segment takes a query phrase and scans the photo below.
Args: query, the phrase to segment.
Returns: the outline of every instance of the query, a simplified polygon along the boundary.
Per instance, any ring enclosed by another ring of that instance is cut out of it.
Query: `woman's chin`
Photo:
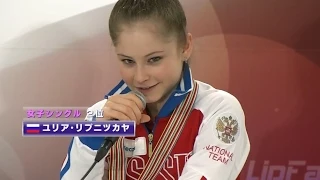
[[[146,99],[146,103],[149,104],[153,104],[157,102],[157,100],[150,99]]]
[[[146,103],[149,104],[157,103],[161,97],[154,96],[150,95],[147,95],[146,98]]]

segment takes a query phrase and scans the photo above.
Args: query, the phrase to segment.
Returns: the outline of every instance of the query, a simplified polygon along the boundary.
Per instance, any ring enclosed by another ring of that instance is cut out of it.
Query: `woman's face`
[[[122,30],[119,34],[117,44],[115,48],[119,61],[120,72],[122,77],[125,82],[132,90],[136,90],[142,92],[145,96],[148,103],[156,103],[164,98],[175,88],[181,77],[183,64],[183,61],[189,57],[191,52],[191,46],[187,46],[184,48],[178,47],[178,43],[176,38],[172,38],[171,40],[165,39],[158,31],[159,26],[158,26],[151,22],[138,22],[133,25],[127,26],[123,26]]]

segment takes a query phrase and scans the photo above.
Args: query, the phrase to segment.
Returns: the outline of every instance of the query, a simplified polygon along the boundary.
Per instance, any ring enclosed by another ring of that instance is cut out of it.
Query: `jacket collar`
[[[170,96],[164,105],[161,109],[157,117],[158,118],[166,117],[170,115],[173,111],[184,99],[187,95],[193,89],[194,83],[193,85],[193,80],[191,70],[188,64],[184,62],[183,71],[183,75],[180,81],[180,83],[175,90]],[[122,79],[118,84],[118,85],[113,88],[108,94],[106,94],[104,98],[107,99],[109,95],[110,96],[117,94],[125,94],[131,91],[129,87],[127,85]]]

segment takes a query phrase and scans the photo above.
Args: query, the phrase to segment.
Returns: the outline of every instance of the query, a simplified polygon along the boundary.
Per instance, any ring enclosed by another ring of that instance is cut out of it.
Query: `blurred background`
[[[219,89],[225,90],[235,95],[242,103],[246,116],[246,123],[251,142],[251,153],[240,177],[241,180],[292,180],[320,180],[320,174],[320,114],[320,0],[299,1],[295,0],[267,1],[245,0],[181,0],[187,14],[189,31],[193,34],[195,46],[191,64],[195,78],[206,82]],[[59,172],[66,154],[70,138],[53,137],[43,138],[26,138],[21,136],[21,123],[24,116],[23,107],[29,106],[48,106],[87,107],[102,99],[107,92],[121,79],[116,68],[115,56],[108,33],[108,19],[115,0],[78,1],[74,0],[0,0],[0,154],[0,180],[33,180],[37,179],[54,180],[59,179]]]

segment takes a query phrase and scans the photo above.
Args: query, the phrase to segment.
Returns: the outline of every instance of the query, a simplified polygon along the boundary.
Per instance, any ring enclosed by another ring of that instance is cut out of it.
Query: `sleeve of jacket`
[[[207,117],[204,117],[197,136],[195,142],[192,156],[188,160],[179,179],[180,180],[235,180],[244,166],[250,150],[250,144],[245,125],[245,116],[242,107],[236,98],[230,94],[224,92],[223,99],[216,108],[213,109],[211,103],[204,103],[210,108],[206,109]]]
[[[95,156],[98,149],[103,141],[104,137],[79,137],[75,136],[77,137],[73,137],[70,143],[67,154],[61,169],[60,174],[60,180],[80,180],[90,167],[94,161]],[[95,180],[101,180],[104,174],[105,161],[101,160],[103,161],[98,162],[87,177],[86,179]],[[107,100],[103,100],[98,102],[92,106],[87,109],[95,111],[99,110],[103,107]],[[94,120],[93,117],[89,117],[87,114],[86,121],[90,121]]]

